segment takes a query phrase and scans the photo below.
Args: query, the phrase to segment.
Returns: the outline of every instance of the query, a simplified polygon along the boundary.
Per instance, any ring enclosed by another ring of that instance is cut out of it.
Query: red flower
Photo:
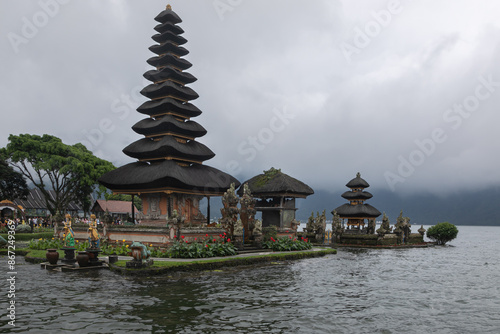
[[[204,244],[206,245],[204,246],[208,248],[209,247],[208,244]]]
[[[224,232],[224,235],[226,235],[226,232]]]
[[[206,234],[206,238],[207,237],[210,235]]]
[[[182,236],[180,237],[183,239],[186,237]]]
[[[276,240],[272,237],[271,238],[271,239],[274,243]]]
[[[216,239],[214,237],[213,242],[216,242]]]
[[[292,239],[291,235],[290,237],[289,235],[289,239]]]
[[[194,240],[196,241],[197,239],[195,236]]]
[[[231,241],[229,237],[227,240],[227,242],[230,242]]]
[[[176,238],[178,237],[174,235],[174,238]]]
[[[294,240],[295,241],[297,241],[296,237]]]

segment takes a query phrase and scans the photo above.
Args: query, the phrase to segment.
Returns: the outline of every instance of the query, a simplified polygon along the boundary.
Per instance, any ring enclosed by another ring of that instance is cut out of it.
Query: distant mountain
[[[403,210],[403,215],[411,218],[411,225],[434,225],[439,222],[447,221],[456,225],[489,225],[500,226],[500,188],[492,188],[480,191],[471,191],[451,194],[445,197],[428,194],[421,194],[406,196],[401,196],[397,193],[386,190],[379,190],[370,188],[368,190],[374,197],[367,202],[389,217],[391,225],[395,224],[401,210]],[[331,210],[348,202],[340,196],[345,190],[334,193],[315,189],[315,194],[305,199],[296,199],[297,208],[296,219],[306,222],[311,213],[326,211],[327,220],[332,220]],[[211,217],[221,217],[220,208],[222,207],[221,198],[212,198],[211,202]],[[206,199],[201,202],[200,210],[206,214]],[[382,216],[376,219],[382,221]]]
[[[405,196],[401,196],[397,193],[384,190],[370,189],[368,190],[373,194],[373,198],[366,201],[381,212],[385,212],[389,217],[391,224],[394,224],[399,213],[403,209],[403,215],[411,218],[411,224],[420,225],[433,225],[439,222],[448,221],[456,225],[491,225],[500,226],[500,188],[493,188],[477,191],[454,193],[444,197],[430,194],[420,194]],[[326,208],[327,219],[331,220],[331,211],[347,201],[340,196],[342,192],[334,193],[319,190],[313,195],[304,200],[298,199],[297,204],[299,209],[296,215],[299,220],[306,221],[312,211],[321,213]],[[382,220],[382,216],[377,219]]]

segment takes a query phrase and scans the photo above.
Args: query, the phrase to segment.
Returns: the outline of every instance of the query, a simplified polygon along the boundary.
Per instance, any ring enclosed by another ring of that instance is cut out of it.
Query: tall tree
[[[22,174],[16,171],[10,166],[7,163],[7,162],[0,157],[0,200],[7,199],[7,200],[22,199],[26,199],[29,193],[29,190],[25,179]]]
[[[90,205],[88,198],[98,184],[97,179],[105,173],[115,168],[110,162],[96,157],[83,144],[66,145],[57,137],[46,134],[42,136],[27,134],[10,135],[8,144],[1,152],[7,162],[35,185],[44,194],[47,207],[52,214],[58,212],[66,212],[70,202],[75,201],[88,209]],[[54,191],[54,197],[49,195],[49,189]]]

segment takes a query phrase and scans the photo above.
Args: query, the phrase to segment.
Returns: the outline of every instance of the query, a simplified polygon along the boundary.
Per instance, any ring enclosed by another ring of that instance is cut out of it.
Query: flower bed
[[[276,239],[275,240],[272,236],[269,241],[263,243],[263,248],[271,249],[274,251],[290,251],[307,250],[312,248],[312,245],[307,238],[301,238],[301,240],[297,240],[297,238],[288,237],[284,237]]]

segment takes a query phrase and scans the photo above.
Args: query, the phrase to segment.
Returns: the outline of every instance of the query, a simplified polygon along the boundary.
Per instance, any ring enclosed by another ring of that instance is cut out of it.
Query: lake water
[[[3,311],[0,323],[0,333],[432,333],[500,333],[500,227],[479,227],[459,226],[459,236],[449,246],[422,249],[380,250],[339,250],[338,255],[251,267],[242,267],[187,276],[136,278],[124,277],[105,270],[85,273],[53,272],[40,269],[39,265],[27,264],[18,256],[16,283],[16,327],[11,327],[6,316],[7,292],[4,287],[0,299]],[[6,257],[2,257],[0,264],[4,278],[8,279]]]

